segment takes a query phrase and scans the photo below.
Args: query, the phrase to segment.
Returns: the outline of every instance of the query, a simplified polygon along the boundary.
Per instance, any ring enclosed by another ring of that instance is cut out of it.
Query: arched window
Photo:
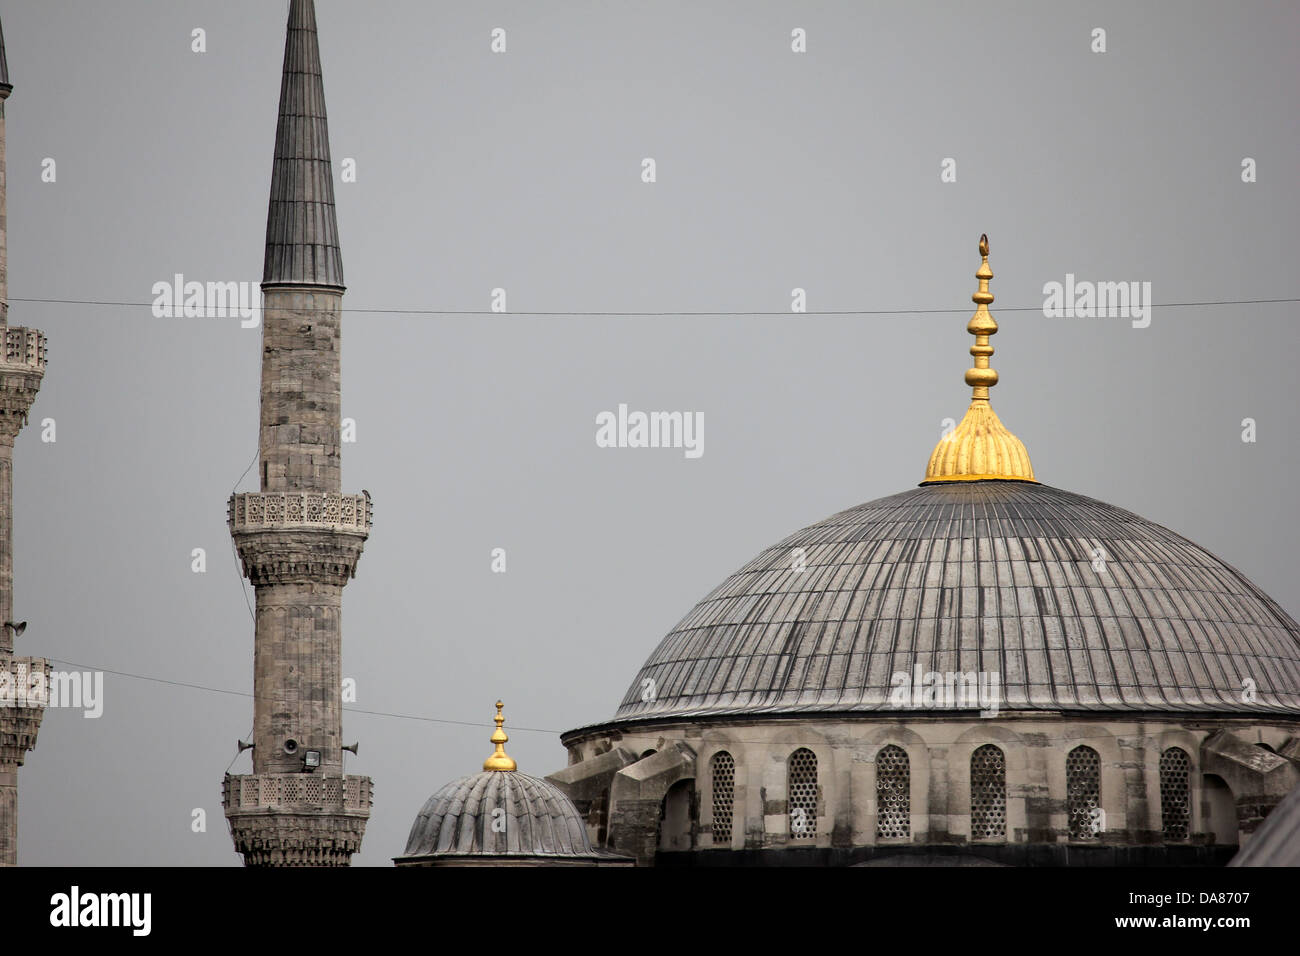
[[[1105,821],[1100,810],[1100,755],[1090,747],[1081,745],[1069,752],[1066,763],[1067,803],[1069,840],[1086,841],[1098,840]]]
[[[987,744],[976,749],[972,754],[970,762],[971,836],[972,840],[1004,840],[1006,836],[1006,769],[1004,752],[997,745]]]
[[[802,747],[791,754],[787,763],[787,784],[790,836],[795,839],[813,839],[816,833],[817,777],[817,758],[811,750]]]
[[[712,837],[714,846],[730,846],[732,838],[733,824],[735,765],[733,756],[728,751],[719,751],[713,755],[710,761],[710,772],[712,791]]]
[[[890,745],[881,749],[876,757],[877,780],[877,839],[910,838],[910,766],[907,754],[901,747]]]
[[[1190,811],[1189,786],[1190,758],[1186,751],[1175,746],[1164,751],[1159,762],[1163,836],[1167,842],[1187,841],[1189,835]]]
[[[677,782],[670,787],[661,803],[656,846],[663,851],[688,851],[694,848],[694,830],[691,809],[695,802],[695,788],[693,779],[688,778]]]

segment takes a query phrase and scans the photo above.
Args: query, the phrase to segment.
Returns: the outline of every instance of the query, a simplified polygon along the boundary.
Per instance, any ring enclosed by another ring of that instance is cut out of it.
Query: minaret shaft
[[[254,773],[295,773],[303,769],[302,752],[318,751],[322,758],[320,772],[342,774],[341,705],[341,585],[300,583],[264,586],[257,589],[255,654]],[[286,753],[286,740],[296,742],[295,754]]]
[[[272,492],[313,490],[338,493],[341,487],[340,422],[340,317],[342,294],[281,287],[264,292],[260,427],[261,491]]]

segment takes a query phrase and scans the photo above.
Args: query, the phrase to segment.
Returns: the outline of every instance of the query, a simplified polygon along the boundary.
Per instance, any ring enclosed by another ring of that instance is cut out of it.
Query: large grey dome
[[[1079,495],[1025,481],[966,481],[927,485],[852,508],[804,529],[765,550],[709,594],[666,636],[641,669],[616,713],[617,720],[727,715],[882,711],[890,707],[891,677],[915,672],[995,672],[1001,676],[1001,709],[1247,713],[1300,711],[1300,625],[1237,571],[1195,544],[1128,511]],[[806,571],[792,570],[794,550],[806,552]],[[1095,556],[1104,555],[1104,572],[1094,569]],[[1253,681],[1254,701],[1242,692]]]
[[[459,779],[441,788],[424,804],[413,825],[400,863],[422,858],[471,857],[541,857],[561,859],[588,859],[596,856],[588,838],[585,822],[570,799],[555,784],[514,771],[485,771]]]

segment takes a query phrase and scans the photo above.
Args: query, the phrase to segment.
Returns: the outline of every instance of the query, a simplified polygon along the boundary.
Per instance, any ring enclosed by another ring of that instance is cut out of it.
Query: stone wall
[[[773,850],[873,848],[874,853],[939,846],[988,851],[995,858],[999,847],[1045,845],[1081,856],[1159,862],[1168,846],[1207,847],[1216,843],[1202,803],[1202,774],[1213,772],[1229,780],[1239,811],[1239,840],[1286,791],[1300,784],[1300,763],[1272,751],[1299,752],[1300,718],[1178,720],[1168,718],[1059,718],[1003,713],[999,718],[964,720],[947,718],[771,719],[608,729],[565,739],[573,763],[561,774],[580,780],[588,756],[613,746],[628,754],[681,745],[697,755],[696,850],[713,850],[712,755],[726,749],[735,761],[733,825],[728,850]],[[1001,748],[1005,762],[1005,832],[1001,837],[979,838],[972,832],[971,757],[985,743]],[[1100,812],[1095,837],[1070,838],[1066,755],[1080,744],[1100,755]],[[878,755],[891,744],[906,752],[909,764],[908,834],[889,836],[878,833]],[[1167,841],[1163,830],[1160,756],[1175,746],[1188,754],[1188,839]],[[813,835],[793,835],[787,781],[789,756],[802,747],[815,754],[818,772]],[[614,798],[608,812],[623,828],[635,821],[639,845],[625,848],[643,857],[651,839],[643,832],[652,811],[639,792],[624,807]],[[1225,736],[1260,766],[1251,768],[1244,757],[1226,760]],[[1182,855],[1219,863],[1218,856],[1190,851]],[[637,777],[636,762],[619,770],[619,777]],[[1217,733],[1217,750],[1211,754],[1203,745]],[[1043,862],[1063,855],[1048,853]]]

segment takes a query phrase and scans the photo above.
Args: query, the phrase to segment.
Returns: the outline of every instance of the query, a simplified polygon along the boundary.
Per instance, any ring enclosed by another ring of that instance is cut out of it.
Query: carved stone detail
[[[249,530],[299,528],[336,530],[367,534],[371,526],[373,509],[369,495],[343,495],[338,493],[306,491],[302,492],[241,493],[231,495],[228,511],[228,522],[232,533]]]
[[[331,584],[343,587],[355,574],[366,537],[365,533],[351,533],[326,529],[295,529],[236,532],[232,535],[242,562],[244,574],[255,588],[271,585],[303,583]]]
[[[27,752],[35,748],[39,729],[49,697],[51,667],[47,659],[0,657],[0,766],[22,766]]]
[[[46,364],[46,338],[39,330],[15,327],[0,327],[3,331],[4,353],[0,358],[0,437],[11,441],[27,422],[28,412],[40,388]]]
[[[372,804],[372,783],[369,777],[304,774],[256,774],[225,776],[223,803],[237,852],[243,854],[246,866],[348,866],[351,855],[359,850]]]

